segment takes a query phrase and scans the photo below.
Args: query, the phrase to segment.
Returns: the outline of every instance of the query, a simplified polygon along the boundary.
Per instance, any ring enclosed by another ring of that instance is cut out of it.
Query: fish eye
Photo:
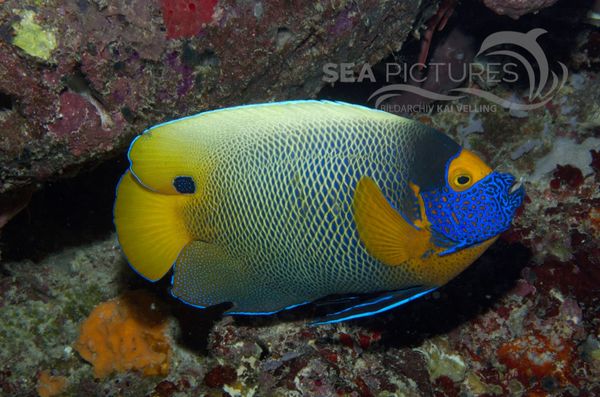
[[[460,191],[465,190],[473,184],[474,180],[471,174],[467,171],[463,170],[459,170],[451,179],[452,183],[454,189]]]
[[[471,178],[469,176],[465,175],[461,175],[457,177],[456,180],[457,185],[461,186],[465,186],[466,185],[470,182]]]

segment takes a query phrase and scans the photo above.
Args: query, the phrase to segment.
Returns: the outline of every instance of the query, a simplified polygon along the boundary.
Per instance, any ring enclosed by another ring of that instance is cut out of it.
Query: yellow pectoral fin
[[[420,194],[420,187],[409,181],[409,186],[417,199],[419,207],[420,220],[416,220],[415,223],[416,226],[421,229],[429,229],[431,225],[427,218],[425,207],[423,199]]]
[[[431,247],[429,241],[430,233],[426,230],[418,230],[404,219],[389,203],[375,182],[370,177],[363,177],[357,184],[353,200],[353,210],[355,223],[361,240],[370,254],[383,263],[392,266],[397,266],[412,258],[419,257]]]

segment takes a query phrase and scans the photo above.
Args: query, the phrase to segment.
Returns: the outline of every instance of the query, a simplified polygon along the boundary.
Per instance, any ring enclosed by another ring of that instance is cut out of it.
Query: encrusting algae
[[[164,333],[167,324],[166,317],[162,311],[158,308],[158,304],[152,295],[144,291],[133,291],[98,305],[81,325],[79,337],[75,344],[75,348],[83,358],[94,366],[94,373],[97,378],[102,378],[114,372],[138,371],[145,376],[156,376],[168,374],[171,349],[170,344]]]
[[[46,60],[50,59],[52,52],[57,48],[57,40],[53,30],[44,28],[36,22],[36,13],[30,10],[26,10],[17,13],[21,16],[21,21],[13,24],[15,32],[15,36],[12,43],[26,52],[28,54]]]

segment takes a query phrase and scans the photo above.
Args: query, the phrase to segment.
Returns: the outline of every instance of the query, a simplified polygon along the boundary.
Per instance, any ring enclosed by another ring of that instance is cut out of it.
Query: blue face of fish
[[[445,186],[421,193],[427,218],[431,224],[431,228],[437,245],[448,249],[441,254],[448,254],[484,241],[496,236],[509,228],[518,208],[522,205],[525,193],[523,187],[516,183],[515,177],[510,174],[493,172],[477,157],[468,151],[463,152],[447,166],[447,176]]]

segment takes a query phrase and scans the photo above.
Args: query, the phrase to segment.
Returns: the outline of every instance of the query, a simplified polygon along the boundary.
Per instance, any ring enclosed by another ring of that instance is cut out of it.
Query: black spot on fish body
[[[195,193],[196,187],[193,178],[189,176],[178,176],[173,180],[173,185],[178,192],[184,194],[191,194]]]

